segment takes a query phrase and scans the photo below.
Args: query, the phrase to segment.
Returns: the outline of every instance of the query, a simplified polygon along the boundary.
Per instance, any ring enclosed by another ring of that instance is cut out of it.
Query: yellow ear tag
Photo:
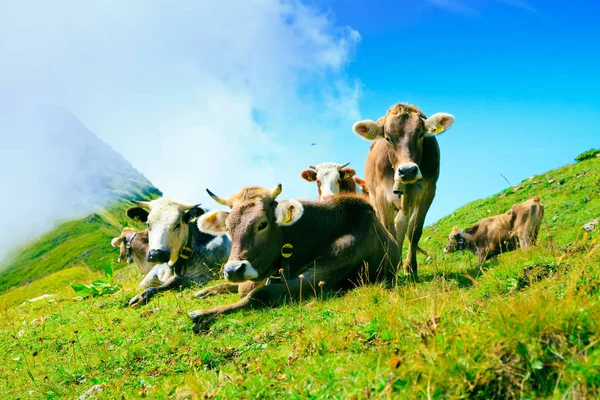
[[[445,127],[444,126],[440,124],[436,129],[435,134],[438,134],[444,131],[445,129]]]
[[[291,221],[292,217],[292,213],[291,209],[289,209],[285,217],[283,222],[285,223],[289,223]]]

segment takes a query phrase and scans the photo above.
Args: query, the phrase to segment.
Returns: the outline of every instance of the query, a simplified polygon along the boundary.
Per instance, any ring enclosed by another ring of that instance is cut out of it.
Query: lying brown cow
[[[309,166],[310,169],[304,170],[301,174],[302,178],[310,182],[316,182],[318,189],[318,201],[341,193],[361,193],[368,196],[368,190],[365,181],[355,176],[356,172],[353,168],[346,168],[349,163],[343,164],[339,164],[330,162],[326,162],[313,166]]]
[[[440,158],[439,147],[435,135],[450,128],[454,121],[453,115],[443,113],[437,113],[428,118],[414,105],[397,104],[389,109],[387,113],[376,122],[366,120],[355,123],[353,127],[354,132],[365,139],[373,141],[365,165],[365,175],[371,202],[377,211],[380,220],[396,239],[401,249],[406,235],[409,241],[407,257],[404,264],[404,272],[417,278],[417,263],[416,254],[426,215],[435,195],[437,180],[439,176]]]
[[[502,253],[535,245],[544,212],[543,206],[540,202],[540,197],[536,197],[525,202],[512,206],[510,210],[503,214],[483,219],[476,224],[463,230],[455,226],[449,236],[448,243],[443,252],[450,253],[462,250],[468,250],[477,256],[481,266],[485,261]]]
[[[118,262],[123,263],[130,263],[134,262],[140,270],[145,273],[149,272],[155,264],[148,261],[147,262],[146,255],[148,248],[148,231],[138,232],[134,229],[126,226],[122,231],[120,236],[112,239],[111,244],[114,248],[118,247],[120,251]]]
[[[228,231],[232,239],[232,250],[224,271],[226,279],[232,282],[254,281],[259,282],[282,271],[282,277],[268,281],[266,285],[253,289],[241,300],[235,304],[189,313],[196,324],[196,330],[203,330],[218,316],[253,306],[259,307],[274,304],[286,298],[297,299],[301,292],[306,298],[317,292],[316,285],[323,281],[327,289],[336,290],[352,287],[360,282],[393,281],[400,258],[400,252],[395,241],[376,218],[374,210],[362,196],[342,195],[320,202],[289,200],[279,202],[275,199],[281,193],[281,185],[270,191],[259,187],[246,188],[228,199],[218,199],[220,203],[231,207],[231,212],[215,211],[203,215],[198,221],[200,231],[218,235]]]
[[[146,274],[145,278],[138,284],[138,289],[142,289],[150,287],[155,287],[159,286],[168,280],[172,274],[170,267],[166,264],[159,264],[151,262],[147,260],[148,244],[148,234],[147,230],[138,232],[134,229],[126,226],[122,231],[120,236],[112,239],[110,244],[114,247],[118,247],[120,252],[118,262],[123,263],[135,263],[139,270]]]

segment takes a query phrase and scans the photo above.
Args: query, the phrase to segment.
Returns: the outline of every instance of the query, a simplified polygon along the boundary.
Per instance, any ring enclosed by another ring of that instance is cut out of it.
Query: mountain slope
[[[580,226],[600,216],[600,161],[599,157],[543,174],[488,199],[474,201],[426,229],[422,245],[434,258],[427,264],[421,258],[419,282],[403,280],[394,289],[376,285],[363,286],[346,293],[326,295],[317,291],[315,298],[271,309],[248,310],[219,319],[207,335],[193,335],[187,312],[236,301],[237,294],[197,300],[192,297],[193,289],[166,293],[144,308],[131,309],[126,306],[140,277],[134,266],[119,270],[115,277],[125,288],[115,295],[78,301],[69,287],[58,288],[55,298],[7,308],[0,322],[0,352],[4,358],[0,391],[8,398],[20,397],[26,391],[34,398],[77,397],[96,384],[104,385],[100,397],[195,398],[196,394],[209,398],[484,398],[599,398],[600,392],[600,249],[598,228],[586,233]],[[502,213],[515,203],[539,194],[547,210],[538,246],[501,255],[497,264],[477,268],[473,255],[441,253],[452,225],[465,227],[488,215]],[[5,304],[28,287],[21,287],[0,296],[0,304]],[[66,276],[57,276],[64,285]]]
[[[125,210],[132,205],[128,200],[113,200],[107,210],[100,209],[84,218],[66,222],[19,250],[12,259],[3,266],[3,271],[0,275],[0,294],[12,287],[29,283],[61,270],[80,265],[91,271],[103,271],[107,263],[113,264],[118,256],[117,252],[110,245],[110,240],[119,235],[124,226],[133,226],[143,230],[143,225],[136,224],[125,216]],[[151,187],[147,187],[130,193],[131,199],[148,199],[161,195],[159,191]],[[115,269],[121,266],[114,264]],[[29,298],[36,296],[31,293]]]
[[[4,260],[3,264],[11,264],[8,259],[17,255],[11,253],[15,248],[52,229],[62,222],[83,217],[92,212],[109,206],[111,202],[134,197],[143,192],[156,191],[148,180],[117,152],[99,138],[71,113],[58,107],[41,105],[0,96],[0,131],[3,141],[0,151],[0,186],[6,190],[0,209],[0,218],[6,228],[0,231],[0,260]]]

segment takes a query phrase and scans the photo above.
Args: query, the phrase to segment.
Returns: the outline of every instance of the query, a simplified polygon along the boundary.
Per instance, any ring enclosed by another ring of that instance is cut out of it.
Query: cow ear
[[[301,177],[307,181],[311,182],[316,180],[317,176],[316,172],[312,170],[308,169],[303,171],[302,170]]]
[[[341,180],[347,180],[351,179],[355,176],[356,172],[355,169],[351,168],[343,168],[338,172],[340,172],[340,176]]]
[[[228,212],[217,210],[205,214],[200,217],[197,221],[197,225],[200,231],[206,233],[214,235],[221,235],[227,232],[226,224],[226,220],[230,213]]]
[[[119,236],[121,237],[113,238],[111,241],[112,248],[113,247],[117,247],[123,242],[124,238],[123,236]]]
[[[196,222],[198,218],[204,214],[205,214],[205,210],[198,205],[197,205],[192,208],[184,212],[182,220],[185,224]]]
[[[136,221],[141,222],[146,222],[148,219],[149,212],[147,211],[141,207],[132,207],[126,210],[126,215],[130,218]]]
[[[426,136],[434,136],[450,128],[454,122],[454,118],[451,114],[443,113],[436,113],[429,118],[425,120]]]
[[[302,204],[296,200],[285,200],[278,204],[275,210],[276,223],[281,226],[289,226],[293,224],[299,220],[303,216],[304,209]]]
[[[366,183],[367,182],[362,179],[357,177],[354,177],[354,179],[356,183],[361,189],[363,194],[369,194],[368,188]]]
[[[368,140],[374,140],[383,137],[383,127],[371,120],[365,120],[357,122],[353,125],[353,131],[358,135]]]

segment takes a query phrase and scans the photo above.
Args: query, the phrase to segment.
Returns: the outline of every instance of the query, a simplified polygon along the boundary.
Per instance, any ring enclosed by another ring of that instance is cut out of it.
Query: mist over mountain
[[[61,222],[86,215],[93,211],[106,206],[113,200],[124,198],[135,198],[158,190],[123,157],[89,130],[79,119],[67,110],[54,106],[42,105],[21,101],[8,101],[5,96],[0,102],[0,133],[2,144],[0,148],[0,186],[2,190],[0,209],[0,218],[3,228],[0,232],[0,260],[6,258],[9,253],[19,246],[28,242]]]

